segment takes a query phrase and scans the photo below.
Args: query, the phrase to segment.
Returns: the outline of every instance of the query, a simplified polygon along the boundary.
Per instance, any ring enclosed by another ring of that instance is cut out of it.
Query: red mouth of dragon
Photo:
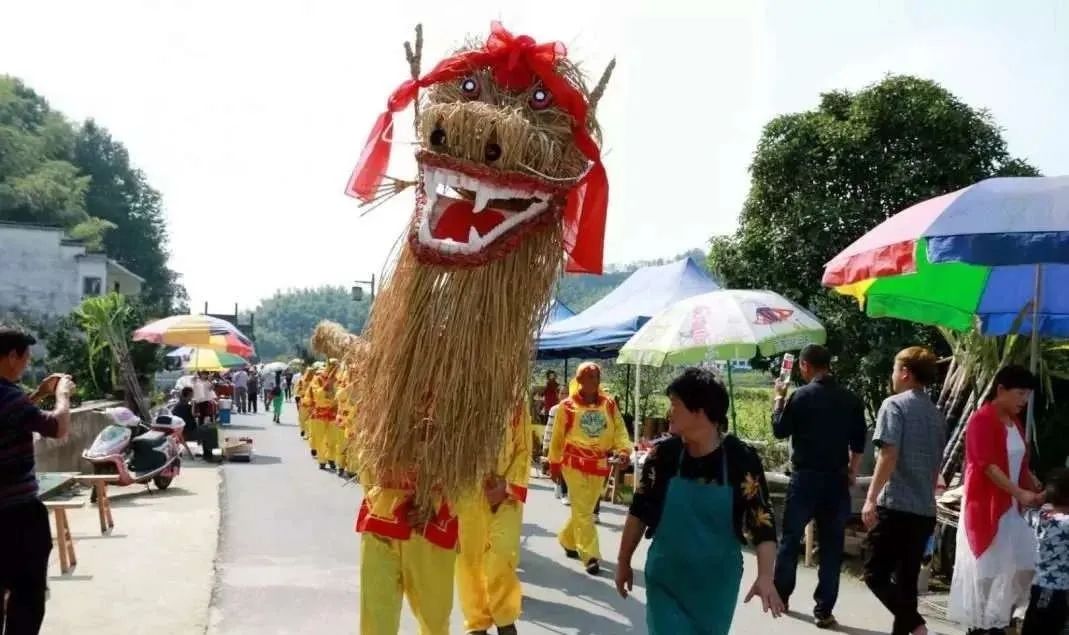
[[[505,173],[427,152],[421,152],[417,158],[421,168],[418,214],[411,237],[413,245],[430,260],[442,262],[458,261],[480,264],[503,254],[501,247],[517,239],[534,227],[556,218],[565,188],[526,175]]]

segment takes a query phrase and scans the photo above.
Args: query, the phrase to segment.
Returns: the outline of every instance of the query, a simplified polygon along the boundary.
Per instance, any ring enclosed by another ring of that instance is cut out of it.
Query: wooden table
[[[88,498],[82,494],[68,497],[57,497],[53,499],[44,501],[45,507],[53,513],[55,521],[55,536],[54,541],[58,548],[61,573],[66,574],[73,570],[77,564],[77,560],[67,514],[68,510],[73,509],[84,508]]]
[[[92,487],[95,493],[101,532],[104,536],[115,527],[107,491],[108,485],[119,481],[119,476],[112,474],[80,474],[74,479],[80,484]]]

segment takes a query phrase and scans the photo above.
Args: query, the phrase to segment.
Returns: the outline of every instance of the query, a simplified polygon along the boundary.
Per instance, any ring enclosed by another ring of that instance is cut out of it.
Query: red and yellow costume
[[[351,407],[342,402],[341,396],[348,390],[350,379],[349,366],[341,362],[334,378],[334,390],[332,396],[334,411],[334,417],[330,420],[326,433],[326,447],[329,461],[334,462],[338,469],[344,469],[346,440],[345,428],[347,417],[351,415]]]
[[[421,528],[413,527],[409,521],[413,490],[411,481],[403,478],[383,484],[366,486],[366,493],[357,517],[356,530],[362,534],[360,589],[360,635],[394,635],[399,634],[402,599],[406,598],[420,626],[420,635],[448,635],[453,598],[453,580],[459,529],[458,519],[448,501],[441,499],[434,516]],[[370,483],[370,475],[361,473],[361,483]]]
[[[321,467],[334,460],[328,436],[337,415],[337,411],[334,396],[334,380],[337,369],[337,362],[332,360],[327,366],[317,372],[310,387],[311,399],[311,409],[309,423],[311,434],[311,444],[317,455],[316,459]]]
[[[561,545],[567,552],[577,551],[583,563],[600,559],[599,541],[593,517],[594,508],[604,489],[606,480],[612,470],[607,460],[611,454],[629,456],[631,449],[631,441],[616,402],[601,393],[592,403],[585,403],[575,389],[571,396],[560,403],[554,419],[549,455],[551,473],[554,477],[563,476],[567,484],[571,513],[570,518],[557,537]],[[577,377],[591,367],[598,369],[593,365],[581,365],[577,372]]]
[[[489,485],[504,480],[507,492],[507,499],[493,510],[483,490],[477,492],[458,504],[460,525],[457,570],[457,585],[465,622],[465,631],[478,631],[515,624],[521,613],[522,587],[516,571],[519,561],[523,508],[526,499],[530,468],[532,425],[529,409],[521,404],[511,421],[499,459],[497,473],[491,477]]]

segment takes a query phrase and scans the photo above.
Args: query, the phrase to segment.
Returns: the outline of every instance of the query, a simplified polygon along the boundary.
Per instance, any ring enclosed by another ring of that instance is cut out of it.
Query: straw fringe
[[[559,224],[553,223],[532,233],[513,253],[484,267],[457,271],[418,263],[407,244],[376,301],[375,310],[365,331],[372,345],[356,381],[354,407],[359,423],[353,431],[353,442],[362,468],[375,480],[411,473],[416,483],[415,507],[428,518],[437,496],[443,494],[454,501],[478,486],[495,468],[508,417],[522,397],[529,371],[532,337],[543,318],[560,265],[561,241]]]

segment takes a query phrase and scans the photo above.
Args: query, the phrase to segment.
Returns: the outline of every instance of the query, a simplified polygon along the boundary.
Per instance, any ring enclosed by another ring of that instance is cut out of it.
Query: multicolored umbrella
[[[240,356],[225,352],[204,348],[180,347],[166,356],[182,359],[184,369],[194,371],[216,371],[247,366],[249,362]]]
[[[244,357],[252,357],[255,352],[252,342],[239,329],[227,321],[204,315],[181,315],[166,318],[153,322],[135,331],[132,338],[136,341],[145,341],[166,346],[188,346],[220,350]]]
[[[1007,335],[1024,311],[1018,332],[1031,335],[1034,317],[1038,336],[1069,337],[1069,262],[1069,177],[1017,177],[989,179],[957,191],[922,202],[884,221],[827,263],[822,283],[859,300],[869,316],[898,318],[968,331],[978,320],[982,334]]]

